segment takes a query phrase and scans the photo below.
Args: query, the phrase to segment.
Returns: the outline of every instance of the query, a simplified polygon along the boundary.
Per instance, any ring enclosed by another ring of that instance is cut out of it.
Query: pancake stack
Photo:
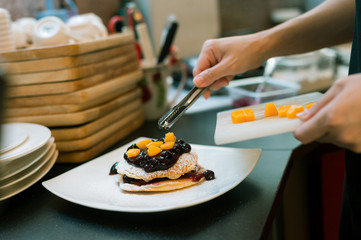
[[[117,175],[119,186],[123,191],[138,192],[162,192],[185,188],[198,184],[206,180],[210,180],[214,179],[214,174],[211,170],[207,170],[198,164],[198,155],[191,150],[191,146],[182,140],[177,140],[173,133],[167,133],[164,138],[156,140],[150,139],[146,139],[136,143],[132,144],[124,155],[124,159],[114,164],[109,175]]]

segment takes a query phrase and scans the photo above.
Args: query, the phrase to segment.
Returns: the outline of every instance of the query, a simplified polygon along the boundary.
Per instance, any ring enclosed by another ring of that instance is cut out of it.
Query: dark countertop
[[[75,167],[80,164],[56,164],[43,179],[19,194],[0,202],[0,239],[237,239],[266,239],[272,225],[289,170],[289,161],[293,150],[300,144],[293,138],[292,133],[278,135],[231,144],[222,146],[244,148],[262,148],[262,154],[255,168],[246,179],[233,189],[217,198],[202,204],[182,209],[156,213],[131,213],[113,212],[89,208],[69,202],[52,194],[41,185],[42,181],[52,178]],[[173,126],[172,131],[190,143],[208,145],[215,145],[213,140],[216,121],[216,110],[186,115]],[[156,138],[163,136],[165,131],[159,130],[155,121],[147,122],[139,129],[113,147],[114,149],[140,136]]]

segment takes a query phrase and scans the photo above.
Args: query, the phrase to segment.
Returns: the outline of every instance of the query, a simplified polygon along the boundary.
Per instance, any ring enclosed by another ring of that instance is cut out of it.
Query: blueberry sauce
[[[166,179],[168,178],[157,178],[152,180],[148,182],[145,181],[141,179],[136,179],[129,177],[125,175],[123,177],[123,182],[126,183],[133,184],[139,186],[140,186],[152,183],[159,182]]]
[[[203,172],[197,172],[197,170],[193,170],[193,171],[187,173],[181,176],[179,179],[184,179],[188,178],[192,180],[194,182],[199,182],[204,176],[206,180],[211,180],[215,179],[215,175],[213,171],[209,170],[207,170]],[[170,180],[167,178],[160,178],[154,179],[148,182],[145,181],[141,179],[135,179],[124,175],[123,177],[123,181],[124,183],[133,184],[139,186],[145,185],[153,183],[160,182],[163,180]]]
[[[211,180],[215,179],[215,173],[211,170],[207,170],[204,172],[204,176],[206,180]]]
[[[109,175],[113,175],[118,174],[116,167],[117,166],[119,162],[117,162],[113,164],[110,170]]]
[[[180,139],[176,141],[174,146],[172,149],[166,150],[161,151],[158,155],[151,157],[148,155],[146,149],[140,149],[140,154],[137,156],[132,158],[128,157],[126,153],[124,155],[124,159],[130,164],[137,167],[143,168],[147,172],[152,172],[160,170],[166,170],[173,166],[177,161],[180,156],[185,153],[189,153],[191,150],[191,146],[187,143]],[[127,150],[136,148],[140,148],[136,144],[132,144]],[[156,141],[162,141],[165,139],[160,139]]]

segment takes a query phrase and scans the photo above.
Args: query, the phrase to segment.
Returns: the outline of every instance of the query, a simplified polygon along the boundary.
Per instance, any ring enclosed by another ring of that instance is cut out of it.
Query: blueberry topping
[[[173,148],[168,150],[162,150],[158,155],[151,157],[148,156],[146,149],[140,149],[140,154],[136,157],[130,158],[124,153],[124,158],[128,163],[133,165],[137,167],[143,168],[147,172],[152,172],[160,170],[164,170],[168,169],[174,165],[180,156],[184,153],[189,153],[191,150],[191,146],[187,143],[180,139],[176,141]],[[127,150],[134,148],[140,148],[136,144],[132,144]],[[165,139],[160,139],[156,141],[161,141]]]
[[[110,170],[109,175],[113,175],[117,174],[116,166],[118,165],[118,162],[117,162],[113,164]]]

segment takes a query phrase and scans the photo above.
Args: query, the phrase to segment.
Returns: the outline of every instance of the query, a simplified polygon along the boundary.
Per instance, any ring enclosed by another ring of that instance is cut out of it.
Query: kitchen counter
[[[213,200],[192,207],[156,213],[128,213],[104,211],[81,206],[58,197],[48,191],[40,183],[78,166],[78,164],[56,164],[43,179],[19,194],[0,202],[0,239],[164,239],[266,239],[269,233],[277,211],[291,165],[290,158],[293,151],[300,143],[292,137],[292,133],[278,135],[231,144],[223,145],[227,147],[248,148],[262,148],[262,153],[258,163],[250,175],[235,188]],[[214,145],[214,132],[216,121],[216,112],[220,110],[215,109],[207,112],[187,114],[175,124],[171,130],[191,144]],[[159,130],[156,121],[145,123],[142,127],[120,142],[110,150],[114,149],[127,143],[140,136],[156,138],[163,136],[165,131]]]

